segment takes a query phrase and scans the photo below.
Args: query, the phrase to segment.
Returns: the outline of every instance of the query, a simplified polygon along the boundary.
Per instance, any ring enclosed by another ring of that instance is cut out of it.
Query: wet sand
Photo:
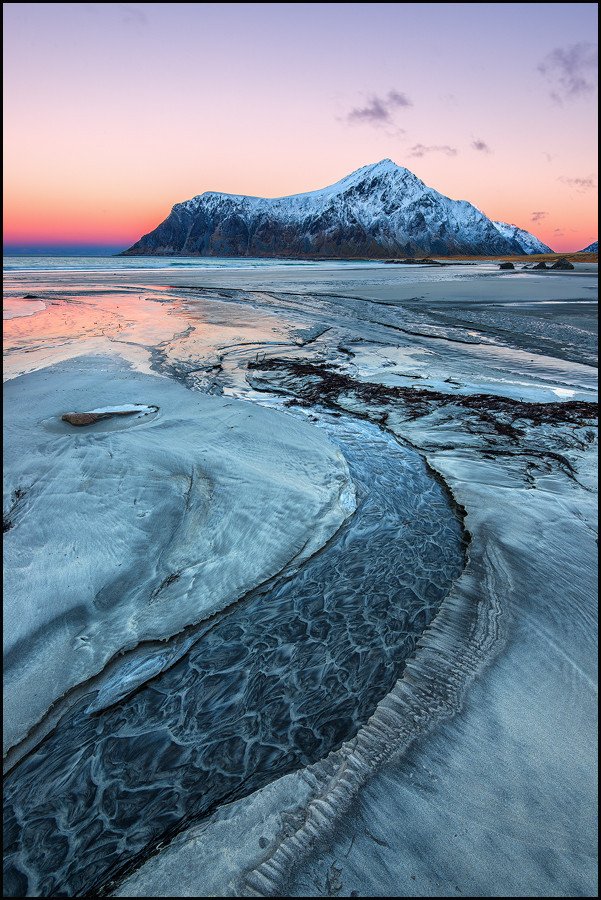
[[[596,558],[596,268],[586,263],[567,273],[500,272],[495,264],[437,270],[383,265],[192,272],[175,268],[114,273],[11,273],[5,288],[14,314],[28,292],[45,308],[5,320],[5,379],[16,410],[38,391],[41,401],[8,421],[18,447],[4,458],[9,477],[4,516],[22,515],[22,554],[52,530],[52,510],[16,497],[24,468],[41,472],[40,485],[68,485],[65,494],[81,509],[81,484],[64,480],[74,443],[51,463],[41,407],[53,418],[65,406],[87,409],[119,403],[156,403],[176,417],[156,422],[77,441],[125,454],[143,468],[151,462],[144,432],[179,447],[183,437],[209,449],[216,441],[192,420],[232,425],[227,450],[255,473],[242,479],[248,498],[274,484],[274,512],[298,485],[298,504],[276,523],[266,515],[252,555],[234,537],[245,495],[236,481],[215,512],[228,510],[222,533],[231,543],[241,580],[232,597],[288,563],[328,508],[333,515],[296,563],[311,556],[352,510],[343,454],[335,448],[336,418],[371,422],[420,454],[462,511],[469,542],[467,562],[393,687],[375,699],[378,704],[334,752],[212,811],[191,828],[176,827],[164,849],[151,842],[135,863],[136,870],[110,892],[124,896],[233,895],[266,894],[324,896],[357,894],[591,896],[595,893],[596,652],[594,643]],[[19,677],[32,684],[49,648],[43,641],[19,660]],[[32,722],[40,717],[65,677],[61,673],[32,706]],[[133,479],[125,466],[116,493],[149,483],[147,471]],[[247,459],[246,407],[252,420],[258,465]],[[331,441],[313,420],[321,409],[333,416]],[[93,639],[85,653],[100,661],[77,676],[85,679],[104,666]],[[30,641],[34,622],[21,621],[7,634]],[[44,730],[20,751],[32,766]],[[160,586],[174,569],[166,557],[152,576]],[[24,597],[36,569],[29,564],[19,570]],[[226,488],[229,478],[216,457],[208,468]],[[47,582],[59,588],[59,556]],[[185,603],[177,607],[182,626],[190,620]],[[144,488],[150,513],[160,500]],[[103,521],[95,508],[84,527]],[[17,680],[9,682],[9,699],[17,697]],[[66,727],[65,709],[51,723]],[[191,532],[184,545],[198,555]],[[306,487],[297,481],[305,459]],[[41,585],[35,593],[53,608]],[[18,833],[13,864],[19,869]]]

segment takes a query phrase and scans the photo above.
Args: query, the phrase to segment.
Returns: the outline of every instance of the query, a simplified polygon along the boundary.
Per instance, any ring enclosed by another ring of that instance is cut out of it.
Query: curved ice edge
[[[506,635],[502,618],[501,598],[510,581],[510,570],[499,547],[474,541],[466,522],[469,512],[458,500],[444,477],[428,457],[423,455],[428,468],[445,487],[456,509],[461,512],[466,544],[466,565],[442,603],[437,616],[423,633],[401,676],[391,691],[380,701],[373,714],[356,736],[323,759],[301,771],[310,789],[310,799],[303,804],[301,823],[295,830],[284,829],[265,851],[259,864],[240,875],[235,895],[248,896],[280,896],[288,876],[296,865],[346,812],[359,791],[378,769],[392,758],[402,756],[416,739],[432,731],[443,720],[451,718],[460,711],[469,685],[503,647]]]
[[[328,510],[337,507],[344,511],[344,516],[334,530],[316,528],[298,553],[289,560],[282,568],[263,583],[256,585],[222,609],[214,611],[212,615],[188,626],[183,631],[191,631],[190,635],[175,647],[167,647],[155,656],[138,658],[131,653],[129,660],[118,666],[115,674],[105,674],[96,697],[84,712],[88,714],[97,713],[124,699],[144,684],[150,681],[176,664],[202,635],[196,633],[215,616],[221,617],[261,587],[283,576],[289,576],[310,558],[329,544],[356,509],[356,491],[347,468],[348,480],[337,478],[339,489],[337,494],[319,511],[318,520],[326,519]],[[171,635],[166,642],[173,644],[173,639],[179,635]],[[139,650],[143,645],[139,644],[134,650]]]
[[[295,867],[336,824],[346,812],[360,790],[379,768],[393,757],[402,755],[416,739],[459,711],[468,685],[502,647],[501,610],[496,585],[501,589],[507,584],[507,573],[489,547],[476,548],[466,521],[469,513],[429,457],[402,436],[377,423],[379,427],[401,443],[409,445],[422,457],[431,476],[442,485],[462,525],[466,564],[443,601],[435,618],[422,634],[400,677],[390,692],[380,700],[373,714],[352,739],[311,765],[280,777],[254,792],[256,796],[294,778],[301,778],[303,789],[298,785],[291,791],[300,798],[282,816],[278,835],[261,853],[260,862],[244,870],[230,884],[231,896],[284,896],[288,876]],[[148,859],[167,850],[168,842],[161,841],[141,864],[136,865],[112,884],[117,896],[143,896],[135,891],[130,894],[119,890],[142,869]],[[240,805],[248,802],[251,796],[223,804],[199,826],[226,817]],[[176,836],[186,841],[186,830]],[[482,594],[483,582],[487,590]]]
[[[143,639],[133,646],[119,649],[100,670],[56,698],[41,718],[23,737],[20,741],[7,749],[3,756],[3,772],[5,776],[37,747],[86,693],[97,691],[97,697],[85,710],[89,713],[96,713],[118,702],[177,663],[201,636],[193,633],[205,626],[210,627],[213,620],[228,614],[254,592],[265,588],[280,578],[292,575],[314,555],[326,549],[357,508],[356,490],[343,454],[338,452],[344,464],[344,473],[337,477],[338,489],[320,509],[316,518],[320,523],[325,521],[327,526],[316,526],[303,546],[279,569],[241,595],[233,598],[221,607],[212,609],[209,614],[182,627],[178,632],[159,638]],[[340,509],[341,517],[332,530],[333,521],[327,514],[336,508]],[[159,649],[155,658],[139,658],[152,646]],[[182,639],[182,644],[171,652],[166,645],[172,644],[178,639]],[[124,690],[118,688],[121,681]],[[167,658],[158,655],[167,653]]]

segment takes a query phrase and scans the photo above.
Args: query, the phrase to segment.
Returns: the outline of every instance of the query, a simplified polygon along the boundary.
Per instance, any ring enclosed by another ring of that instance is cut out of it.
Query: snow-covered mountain
[[[497,225],[469,202],[452,200],[428,186],[408,170],[387,159],[361,168],[334,184],[321,190],[275,199],[207,192],[174,206],[170,214],[155,230],[144,236],[124,253],[134,255],[177,255],[318,258],[379,258],[433,254],[441,255],[476,254],[511,255],[528,253],[514,234],[505,235]]]
[[[598,251],[598,241],[595,241],[588,246],[582,250],[577,252],[586,252],[597,253]]]
[[[498,230],[504,237],[517,241],[525,254],[536,254],[553,253],[554,251],[533,235],[525,230],[515,225],[503,222],[495,221],[494,224]]]

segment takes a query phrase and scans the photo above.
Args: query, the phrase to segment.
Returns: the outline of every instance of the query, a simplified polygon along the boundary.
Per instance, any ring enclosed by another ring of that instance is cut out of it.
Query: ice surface
[[[11,838],[3,877],[11,895],[21,886],[28,895],[92,892],[117,873],[124,863],[169,837],[178,819],[193,820],[225,802],[252,792],[290,770],[309,765],[354,735],[392,686],[464,563],[461,526],[441,485],[431,477],[419,456],[373,425],[334,418],[325,427],[346,456],[359,492],[358,512],[321,551],[292,576],[260,589],[222,617],[146,658],[117,667],[88,706],[88,697],[5,779],[6,833]],[[105,820],[102,842],[93,841],[99,817]],[[53,832],[52,851],[46,854],[49,826]]]
[[[422,453],[464,507],[471,537],[468,564],[420,639],[400,678],[353,738],[328,756],[219,807],[191,828],[174,814],[173,839],[112,892],[122,896],[348,895],[595,896],[596,892],[596,425],[596,267],[578,263],[576,271],[504,275],[492,264],[437,270],[367,264],[210,270],[165,268],[112,273],[13,274],[12,290],[54,296],[55,305],[24,320],[7,322],[10,373],[101,346],[162,374],[156,385],[177,381],[224,396],[249,398],[248,412],[258,403],[278,406],[277,422],[290,399],[313,398],[288,412],[312,421],[319,384],[336,424],[350,415],[378,423]],[[174,706],[190,638],[186,632],[167,643],[144,644],[113,664],[79,696],[67,716],[98,716],[99,740],[84,747],[100,747],[112,731],[103,731],[122,707],[143,735],[137,757],[124,731],[123,754],[103,771],[136,776],[137,759],[163,766],[156,790],[189,776],[190,768],[171,769],[153,721],[145,720],[153,736],[146,757],[144,723],[153,683],[173,684]],[[33,858],[68,855],[59,829],[76,834],[78,810],[89,809],[88,776],[67,749],[72,734],[50,715],[56,729],[17,763],[8,777],[33,788],[13,793],[28,815]],[[130,389],[118,396],[92,391],[74,408],[155,402],[162,408],[152,424],[140,419],[113,435],[68,434],[92,449],[95,463],[103,441],[131,441],[146,460],[158,444],[147,440],[167,416],[175,437],[174,400]],[[60,824],[33,813],[42,795],[61,808],[61,791],[52,792],[50,769],[83,786]],[[38,436],[66,406],[45,401],[41,427],[26,418],[22,434]],[[27,497],[20,484],[10,484],[11,535]],[[42,468],[56,488],[61,455],[45,455]],[[323,375],[300,375],[284,367],[300,359]],[[278,355],[282,367],[245,368]],[[292,675],[284,654],[278,687]],[[125,465],[114,498],[131,482]],[[157,573],[155,585],[178,570],[170,566]],[[217,705],[237,703],[235,692],[226,692]],[[166,600],[179,587],[176,579],[163,587]],[[266,643],[276,638],[275,625],[264,628]],[[158,695],[161,716],[175,713]],[[348,480],[336,502],[345,509]],[[160,817],[177,807],[160,801]],[[28,417],[27,401],[13,408]],[[147,567],[151,552],[135,555]],[[181,727],[193,729],[193,720],[183,716]],[[98,803],[119,799],[109,791]],[[333,537],[340,540],[355,517]],[[7,837],[16,839],[8,815]],[[363,598],[369,613],[373,591]],[[380,466],[385,454],[372,453]]]
[[[5,386],[5,454],[4,517],[10,529],[5,533],[5,748],[17,743],[59,697],[102,669],[111,656],[142,641],[166,637],[220,609],[295,560],[306,558],[328,538],[348,515],[348,470],[342,455],[317,428],[256,406],[191,393],[176,383],[138,373],[109,358],[83,358],[14,379]],[[127,407],[132,399],[136,406],[160,406],[160,415],[150,421],[122,418],[119,430],[101,430],[103,423],[83,429],[45,427],[47,420],[73,408],[106,408],[108,402]]]

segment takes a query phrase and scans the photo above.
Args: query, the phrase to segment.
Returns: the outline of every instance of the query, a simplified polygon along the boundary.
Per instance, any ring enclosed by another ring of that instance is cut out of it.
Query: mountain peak
[[[368,164],[365,168],[367,169],[378,170],[396,170],[402,168],[399,166],[389,158],[386,158],[372,164]]]
[[[413,174],[403,167],[399,165],[387,158],[375,163],[365,165],[354,171],[343,180],[351,179],[359,176],[363,177],[368,176],[374,176],[387,174],[406,173]]]
[[[399,165],[387,158],[374,163],[363,166],[359,168],[324,190],[329,191],[346,190],[357,185],[367,185],[371,182],[376,181],[394,190],[401,190],[409,188],[414,191],[429,190],[419,178],[409,170]]]

